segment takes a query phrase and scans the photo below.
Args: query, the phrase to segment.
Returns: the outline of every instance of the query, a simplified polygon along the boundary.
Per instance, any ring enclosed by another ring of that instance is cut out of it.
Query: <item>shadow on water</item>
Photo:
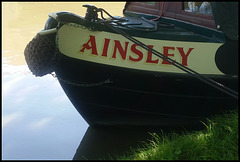
[[[173,127],[169,128],[165,127],[159,128],[161,127],[130,127],[126,128],[120,127],[88,127],[88,128],[72,160],[97,160],[102,159],[107,160],[112,159],[109,157],[114,157],[124,155],[128,155],[131,151],[131,149],[142,147],[144,142],[149,142],[152,138],[151,133],[162,133],[160,132],[166,133],[173,132],[177,133],[195,131],[204,129],[204,126],[201,124],[198,125],[185,127],[186,126]]]

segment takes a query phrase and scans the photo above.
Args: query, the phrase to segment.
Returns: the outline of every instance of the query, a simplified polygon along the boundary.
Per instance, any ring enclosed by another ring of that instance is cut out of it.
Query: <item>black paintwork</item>
[[[130,69],[78,60],[66,56],[58,51],[56,69],[55,71],[59,79],[61,85],[67,95],[75,107],[90,126],[115,125],[124,126],[128,125],[132,126],[141,125],[168,125],[195,124],[209,116],[219,113],[223,111],[237,108],[237,100],[187,74],[181,74],[156,72]],[[177,27],[179,22],[174,25],[159,25],[158,30],[151,32],[137,30],[133,30],[123,27],[117,27],[134,36],[139,36],[147,38],[156,39],[180,41],[209,42],[220,42],[221,33],[215,31],[214,38],[201,35],[197,33],[193,33],[184,28]],[[114,31],[99,23],[86,20],[82,17],[68,12],[59,12],[58,14],[61,22],[58,27],[67,22],[73,22],[90,28],[96,30],[101,30],[114,33]],[[206,75],[231,89],[238,90],[238,78],[231,75]],[[140,28],[144,28],[138,22],[143,20],[129,17],[129,21],[124,25],[131,25],[137,28],[136,23]],[[45,29],[56,27],[57,22],[50,17],[46,24]],[[88,87],[78,86],[81,84],[87,84],[100,83],[108,79],[112,82],[110,83]],[[217,38],[215,34],[220,34]]]

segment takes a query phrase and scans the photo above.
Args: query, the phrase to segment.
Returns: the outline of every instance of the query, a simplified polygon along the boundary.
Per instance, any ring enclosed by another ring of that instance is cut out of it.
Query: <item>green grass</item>
[[[143,147],[131,150],[130,156],[124,156],[113,158],[111,159],[120,160],[239,160],[238,151],[238,110],[216,116],[209,120],[205,123],[201,122],[205,125],[206,129],[200,131],[190,132],[185,132],[182,134],[173,133],[165,134],[162,132],[158,134],[156,133],[152,133],[153,140],[149,140],[149,142],[143,144]]]

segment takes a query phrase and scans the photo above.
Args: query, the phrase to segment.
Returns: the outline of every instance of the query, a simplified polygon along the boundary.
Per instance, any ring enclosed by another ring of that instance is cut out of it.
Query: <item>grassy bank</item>
[[[118,157],[112,159],[121,160],[239,160],[238,151],[238,110],[225,114],[216,116],[210,119],[206,123],[202,123],[206,126],[206,130],[191,132],[187,132],[181,135],[174,133],[167,134],[161,133],[160,134],[154,133],[152,134],[153,140],[149,141],[149,143],[145,143],[142,148],[132,150],[131,155]]]

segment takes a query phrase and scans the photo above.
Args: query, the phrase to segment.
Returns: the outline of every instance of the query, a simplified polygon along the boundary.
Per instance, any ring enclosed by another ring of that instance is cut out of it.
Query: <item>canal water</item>
[[[91,4],[104,9],[114,16],[122,16],[122,12],[125,2],[2,2],[2,160],[50,160],[105,159],[110,156],[126,154],[131,148],[142,147],[143,141],[147,142],[151,137],[150,132],[161,132],[163,128],[94,128],[90,127],[76,110],[67,97],[56,78],[49,74],[42,77],[35,77],[29,70],[24,58],[24,50],[27,44],[39,31],[43,28],[50,12],[69,11],[82,16],[85,16],[86,8],[81,7],[84,4]]]
[[[27,159],[73,159],[77,149],[89,126],[75,109],[60,86],[57,79],[51,76],[50,74],[42,77],[36,77],[32,75],[27,66],[24,57],[24,50],[28,42],[35,36],[38,31],[42,30],[50,12],[69,11],[84,16],[87,9],[81,6],[84,4],[91,4],[105,9],[113,15],[121,15],[125,2],[36,2],[2,2],[2,160],[16,159],[20,160]]]

